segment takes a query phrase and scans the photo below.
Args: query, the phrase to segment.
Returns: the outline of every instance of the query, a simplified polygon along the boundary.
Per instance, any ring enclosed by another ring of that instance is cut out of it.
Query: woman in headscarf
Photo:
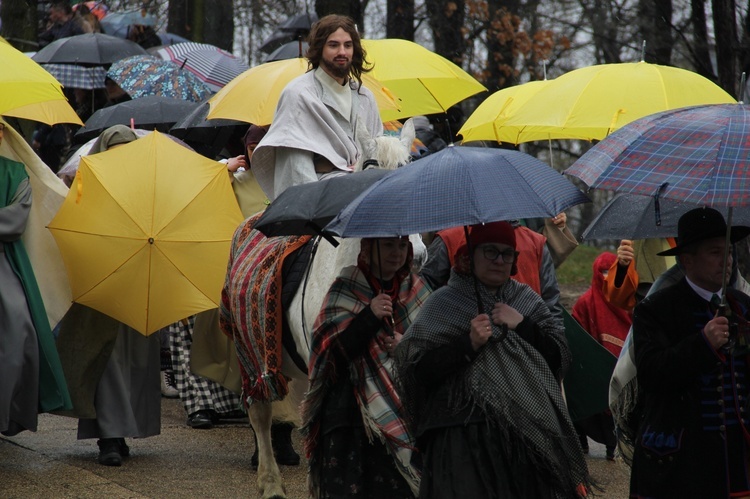
[[[604,252],[597,257],[593,264],[593,273],[591,287],[578,299],[573,307],[572,315],[586,331],[617,358],[623,346],[633,319],[629,312],[610,303],[606,300],[603,290],[605,280],[611,268],[617,260],[617,256],[610,252]],[[605,412],[575,423],[584,452],[588,452],[588,436],[600,443],[605,444],[607,460],[614,460],[617,441],[611,412],[607,409]]]
[[[357,265],[345,268],[331,286],[314,327],[310,365],[310,388],[303,404],[303,431],[310,469],[311,495],[317,498],[348,497],[353,494],[374,498],[404,498],[415,496],[418,485],[418,473],[412,464],[413,439],[403,418],[401,401],[392,381],[393,352],[401,337],[418,313],[429,291],[420,278],[410,270],[413,253],[411,242],[404,238],[362,239]]]
[[[593,273],[591,287],[578,299],[573,307],[572,315],[581,325],[591,335],[614,355],[618,357],[622,348],[629,329],[632,323],[632,317],[627,311],[611,304],[605,299],[603,291],[604,281],[610,269],[618,258],[612,252],[604,252],[597,257],[593,264]]]
[[[469,246],[461,251],[447,284],[432,294],[402,340],[397,352],[400,392],[411,423],[415,426],[418,447],[424,459],[419,497],[433,499],[467,497],[501,498],[564,498],[585,496],[588,486],[588,473],[584,457],[561,394],[560,382],[571,360],[562,326],[551,314],[541,297],[528,286],[511,279],[517,255],[514,229],[507,221],[469,227]]]
[[[129,456],[130,450],[124,438],[143,438],[160,434],[161,399],[160,380],[160,339],[158,334],[146,336],[110,317],[86,306],[74,303],[61,322],[58,345],[64,372],[70,386],[74,409],[73,415],[79,418],[78,439],[98,438],[99,455],[98,463],[108,466],[121,466],[123,458]],[[137,139],[136,133],[124,125],[116,125],[103,131],[92,147],[90,154],[102,152]]]

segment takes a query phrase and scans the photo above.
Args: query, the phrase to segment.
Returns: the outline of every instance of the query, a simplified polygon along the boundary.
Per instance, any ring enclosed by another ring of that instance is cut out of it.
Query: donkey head
[[[377,165],[377,167],[387,169],[395,169],[407,163],[411,160],[410,150],[416,134],[412,119],[408,119],[404,124],[400,133],[400,137],[396,137],[385,135],[374,138],[371,136],[365,127],[361,127],[358,137],[362,153],[361,157],[356,169],[358,171],[368,167]]]

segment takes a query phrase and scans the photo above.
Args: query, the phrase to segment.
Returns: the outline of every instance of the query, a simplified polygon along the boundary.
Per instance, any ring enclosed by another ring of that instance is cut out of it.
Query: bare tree
[[[669,66],[674,45],[673,34],[673,8],[671,0],[640,0],[639,9],[640,33],[646,43],[646,50],[647,62]]]
[[[36,7],[36,2],[29,2],[25,0],[3,0],[0,4],[0,18],[2,21],[2,27],[0,34],[10,43],[21,51],[31,51],[35,50],[37,46],[38,22],[38,13]]]
[[[367,5],[367,0],[315,0],[315,10],[318,16],[322,17],[329,14],[333,14],[346,15],[354,19],[361,32],[364,25],[364,20],[363,16]]]
[[[425,3],[429,17],[429,24],[432,31],[435,45],[434,51],[462,67],[465,54],[466,44],[463,32],[464,27],[466,3],[461,0],[426,0]]]
[[[415,9],[414,0],[387,0],[387,13],[386,38],[399,38],[413,41],[415,32]]]
[[[739,44],[735,10],[736,6],[734,0],[712,0],[712,9],[716,42],[716,62],[718,70],[718,84],[731,95],[736,96],[739,80],[738,66]]]

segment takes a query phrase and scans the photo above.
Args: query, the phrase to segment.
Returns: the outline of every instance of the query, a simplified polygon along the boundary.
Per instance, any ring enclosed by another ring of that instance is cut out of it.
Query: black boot
[[[272,445],[275,457],[277,463],[282,465],[297,466],[300,462],[300,457],[295,451],[292,445],[291,436],[291,432],[294,427],[293,423],[273,423],[271,429]]]

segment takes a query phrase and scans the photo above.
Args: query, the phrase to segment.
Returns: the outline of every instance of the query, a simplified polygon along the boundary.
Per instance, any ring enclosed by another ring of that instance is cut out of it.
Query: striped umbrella
[[[129,57],[121,60],[112,65],[107,73],[107,77],[111,79],[134,99],[152,95],[156,95],[195,102],[200,102],[212,94],[211,90],[201,81],[191,73],[170,62],[149,55]]]
[[[185,42],[168,46],[157,51],[156,55],[165,60],[171,61],[192,73],[207,85],[212,91],[216,92],[240,74],[249,69],[247,64],[230,53],[213,45],[190,42]]]

